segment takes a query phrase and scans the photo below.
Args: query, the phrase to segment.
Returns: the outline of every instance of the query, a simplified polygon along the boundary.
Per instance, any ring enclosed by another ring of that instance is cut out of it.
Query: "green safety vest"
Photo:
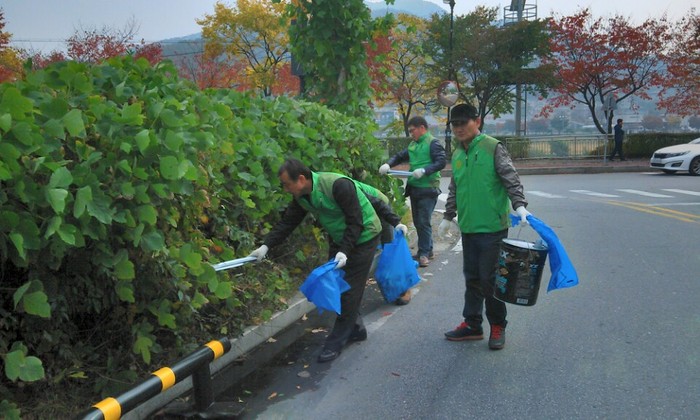
[[[452,156],[452,165],[453,175],[456,187],[456,197],[458,217],[458,223],[463,233],[492,233],[509,228],[509,200],[507,192],[495,170],[494,156],[496,147],[500,142],[496,139],[481,133],[471,143],[466,151],[460,143],[456,148]]]
[[[340,174],[324,172],[312,172],[313,187],[308,200],[304,199],[296,200],[304,209],[313,214],[328,233],[332,240],[337,244],[341,242],[346,228],[345,217],[343,212],[333,197],[333,183],[340,178],[350,179],[355,184],[357,196],[361,207],[364,228],[356,244],[362,244],[378,235],[382,229],[380,220],[369,201],[365,196],[358,182]]]
[[[430,154],[430,146],[433,139],[430,133],[426,133],[420,137],[418,141],[412,141],[408,148],[410,171],[426,167],[433,163]],[[420,178],[409,177],[407,182],[409,186],[421,188],[439,187],[441,174],[437,171],[429,175],[426,175]]]

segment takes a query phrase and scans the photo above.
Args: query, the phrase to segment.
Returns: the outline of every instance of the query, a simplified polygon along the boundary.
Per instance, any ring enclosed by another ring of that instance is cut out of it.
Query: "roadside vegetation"
[[[122,30],[78,30],[67,42],[67,51],[45,54],[11,49],[0,8],[0,197],[0,356],[4,361],[0,379],[0,418],[66,418],[89,403],[123,391],[156,367],[166,365],[214,337],[238,335],[246,326],[262,322],[283,307],[308,272],[326,258],[321,231],[310,221],[263,263],[216,274],[210,264],[246,256],[275,222],[290,198],[277,185],[276,169],[287,156],[296,156],[314,169],[341,172],[376,186],[389,195],[399,214],[405,211],[398,181],[377,176],[376,169],[388,150],[406,144],[399,140],[385,147],[374,136],[373,107],[396,103],[400,117],[392,133],[406,135],[405,121],[415,115],[441,110],[434,99],[437,86],[447,77],[460,84],[460,101],[475,101],[482,118],[513,112],[516,82],[529,94],[553,95],[543,114],[578,102],[587,105],[599,133],[609,132],[617,103],[631,96],[646,100],[651,88],[660,89],[660,105],[667,114],[698,115],[700,52],[695,8],[678,23],[656,18],[637,26],[622,18],[596,19],[586,9],[571,17],[538,20],[505,27],[494,26],[499,10],[480,7],[454,20],[454,49],[449,48],[449,14],[423,19],[404,15],[372,19],[362,0],[345,0],[342,9],[333,2],[272,0],[270,8],[248,0],[237,0],[235,9],[221,4],[201,20],[204,49],[185,60],[175,54],[169,62],[160,45],[135,42],[138,26],[132,21]],[[654,148],[663,140],[651,134],[638,142],[630,137],[630,156]],[[560,132],[569,123],[558,117]],[[697,117],[689,117],[691,127],[698,127]],[[292,70],[292,53],[300,68]]]

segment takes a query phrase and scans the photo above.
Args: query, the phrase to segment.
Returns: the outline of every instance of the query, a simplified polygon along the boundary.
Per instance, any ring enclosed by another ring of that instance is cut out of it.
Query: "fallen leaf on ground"
[[[272,337],[271,337],[266,341],[269,343],[274,343],[278,341]]]
[[[309,378],[311,376],[309,372],[305,370],[303,371],[298,372],[297,376],[303,378]]]
[[[278,393],[276,392],[274,392],[268,396],[267,399],[270,400],[275,398],[276,396],[277,398]]]
[[[392,372],[391,372],[392,375],[398,377],[402,376],[398,373]]]

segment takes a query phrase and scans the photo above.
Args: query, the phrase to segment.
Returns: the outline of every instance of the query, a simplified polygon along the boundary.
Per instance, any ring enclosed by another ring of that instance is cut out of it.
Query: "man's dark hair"
[[[617,118],[617,122],[618,124],[624,121],[622,120],[624,119],[619,118],[618,120]]]
[[[311,179],[311,170],[305,165],[300,161],[294,158],[287,158],[280,167],[278,171],[278,177],[285,171],[288,175],[291,181],[296,181],[300,175],[304,175],[306,179]]]
[[[421,116],[415,116],[408,120],[407,125],[407,127],[418,127],[422,126],[426,128],[427,129],[428,128],[428,124],[425,118]]]

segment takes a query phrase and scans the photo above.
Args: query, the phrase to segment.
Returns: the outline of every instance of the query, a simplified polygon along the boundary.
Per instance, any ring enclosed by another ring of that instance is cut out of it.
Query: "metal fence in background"
[[[568,160],[577,159],[604,160],[612,150],[612,137],[602,134],[594,135],[564,135],[533,137],[507,137],[499,138],[507,148],[513,160],[556,159]],[[397,137],[379,139],[385,151],[385,158],[392,156],[399,151],[404,149],[410,144],[411,138]],[[438,139],[444,144],[444,139]]]
[[[581,159],[602,160],[609,154],[611,141],[607,135],[570,135],[535,137],[510,137],[502,138],[501,140],[508,150],[511,156],[515,160],[542,159]]]

